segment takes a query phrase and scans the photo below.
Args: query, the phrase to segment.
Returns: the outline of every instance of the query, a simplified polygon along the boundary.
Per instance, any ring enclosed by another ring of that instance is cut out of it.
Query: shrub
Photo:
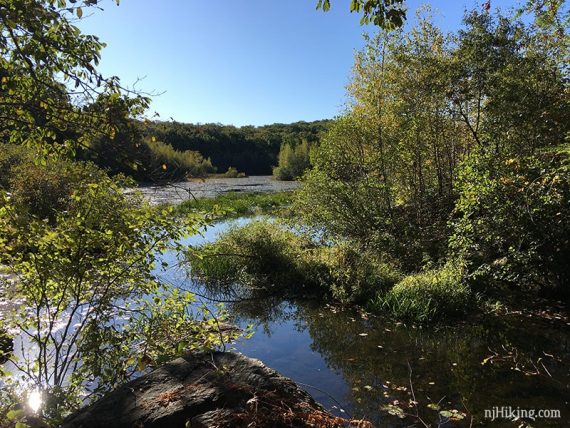
[[[309,148],[308,142],[304,141],[294,146],[289,143],[284,143],[280,150],[278,160],[278,166],[273,169],[273,175],[277,180],[290,181],[300,178],[306,170],[310,167]]]
[[[387,309],[399,318],[410,320],[416,322],[431,322],[441,320],[465,312],[472,300],[470,290],[463,280],[463,268],[457,263],[449,262],[441,268],[430,269],[423,272],[407,276],[399,282],[386,294],[378,297],[373,306]]]
[[[315,244],[308,238],[269,222],[257,221],[240,228],[232,229],[220,237],[216,242],[202,247],[202,257],[198,258],[194,257],[190,258],[191,267],[194,274],[211,283],[230,285],[237,282],[255,289],[260,289],[264,292],[274,292],[293,291],[297,293],[305,289],[312,291],[319,286],[313,275],[307,275],[307,255],[316,248]]]
[[[323,286],[330,290],[331,294],[334,299],[343,303],[351,303],[366,304],[379,293],[386,291],[401,279],[401,274],[390,264],[385,261],[376,253],[359,249],[354,243],[344,241],[331,246],[322,246],[313,254],[314,264],[324,264],[325,276],[319,279]]]
[[[247,175],[244,174],[246,173],[240,172],[239,173],[237,169],[233,167],[229,167],[227,171],[224,174],[225,177],[230,178],[243,178]]]
[[[0,191],[0,263],[19,280],[5,290],[7,300],[26,302],[10,309],[1,328],[26,338],[21,351],[9,357],[20,370],[11,376],[0,369],[4,384],[0,396],[0,420],[5,408],[5,392],[20,392],[35,387],[46,397],[42,415],[52,426],[59,426],[62,418],[74,407],[85,404],[87,391],[93,399],[145,369],[189,351],[214,349],[236,334],[232,331],[226,339],[216,329],[217,321],[224,322],[224,313],[211,314],[210,309],[191,307],[195,302],[194,295],[157,282],[153,273],[158,254],[181,247],[176,244],[184,235],[197,233],[205,224],[201,216],[189,216],[172,221],[172,208],[151,208],[140,194],[125,195],[121,180],[110,178],[90,164],[48,159],[46,165],[23,165],[15,179],[12,195]]]
[[[466,259],[469,277],[481,285],[496,284],[507,284],[523,289],[569,291],[562,289],[570,279],[570,180],[570,160],[568,148],[561,147],[556,150],[518,159],[497,159],[491,154],[479,153],[463,166],[458,187],[460,197],[455,209],[456,219],[453,223],[453,234],[450,241],[450,250]]]
[[[219,240],[202,248],[202,256],[189,258],[193,274],[211,284],[228,286],[237,283],[247,286],[250,290],[274,293],[281,293],[297,295],[321,295],[326,294],[343,303],[364,303],[379,292],[389,288],[400,279],[399,273],[370,253],[359,251],[346,242],[332,245],[320,245],[308,236],[267,221],[258,221],[237,229],[233,229],[221,236]]]
[[[78,182],[97,182],[105,177],[105,173],[93,165],[89,163],[50,159],[45,165],[29,161],[21,163],[13,168],[12,177],[8,186],[14,206],[18,209],[20,215],[33,216],[42,219],[47,219],[50,224],[54,224],[58,212],[67,210],[72,202],[71,196],[77,189]]]
[[[30,150],[23,146],[19,146],[8,144],[3,144],[0,153],[0,189],[7,189],[11,180],[12,180],[15,168],[19,165],[26,162],[28,163],[31,161],[32,155]]]

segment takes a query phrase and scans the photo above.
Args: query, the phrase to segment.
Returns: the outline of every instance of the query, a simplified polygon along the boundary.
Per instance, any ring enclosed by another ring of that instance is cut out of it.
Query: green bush
[[[220,237],[216,242],[203,247],[201,257],[190,257],[192,273],[212,283],[223,284],[233,284],[237,282],[255,289],[260,289],[264,292],[281,292],[289,290],[296,292],[306,289],[313,291],[319,282],[308,276],[307,255],[317,247],[310,239],[274,224],[262,221],[257,221],[240,228],[232,229]]]
[[[391,264],[387,263],[376,253],[359,249],[353,243],[345,241],[331,246],[321,246],[313,253],[314,265],[324,265],[324,276],[319,279],[323,286],[327,288],[334,299],[343,303],[368,304],[378,293],[385,292],[401,279],[401,274]]]
[[[397,317],[417,322],[430,322],[442,320],[466,312],[473,299],[469,288],[463,280],[463,268],[456,263],[449,262],[442,267],[407,276],[399,282],[386,294],[377,298],[374,304],[375,308],[382,308],[386,309]]]
[[[298,295],[328,295],[338,301],[345,303],[364,303],[380,292],[388,289],[400,279],[400,274],[371,254],[357,250],[348,243],[344,243],[327,246],[318,244],[308,236],[267,221],[257,221],[240,228],[233,229],[223,235],[215,242],[202,247],[199,258],[191,251],[189,260],[194,275],[212,284],[223,285],[231,285],[239,283],[257,291]]]
[[[229,167],[227,171],[223,175],[227,178],[243,178],[246,176],[245,173],[241,172],[239,172],[236,168],[232,167]]]
[[[194,307],[195,297],[170,285],[159,283],[153,273],[158,254],[182,249],[178,243],[184,236],[196,234],[206,224],[201,216],[187,216],[173,221],[172,207],[150,207],[139,193],[124,194],[124,182],[117,177],[111,179],[92,164],[50,159],[43,164],[20,164],[10,192],[0,191],[0,265],[19,279],[4,290],[7,300],[26,302],[10,309],[0,327],[0,351],[7,346],[1,332],[2,328],[26,339],[21,351],[10,356],[16,366],[26,368],[11,375],[0,371],[4,383],[0,397],[0,420],[3,414],[5,392],[22,390],[23,386],[35,385],[46,398],[42,414],[50,426],[59,426],[62,418],[74,408],[86,404],[85,390],[95,399],[148,366],[154,367],[181,354],[194,351],[210,351],[231,339],[213,327],[225,320],[223,310],[212,314],[209,309]]]
[[[14,169],[19,165],[26,162],[29,163],[32,158],[31,150],[25,147],[8,144],[3,144],[0,153],[0,189],[7,189],[11,180],[12,180],[14,173]]]
[[[466,260],[470,279],[483,286],[507,284],[526,290],[557,290],[568,294],[567,285],[570,278],[570,170],[569,150],[568,146],[524,158],[498,159],[491,154],[480,153],[471,157],[470,161],[463,166],[458,187],[460,197],[455,209],[455,218],[450,245],[451,250]]]
[[[92,164],[83,162],[74,162],[67,160],[50,160],[44,165],[30,161],[23,162],[13,168],[12,176],[8,185],[13,204],[17,207],[21,214],[47,219],[50,224],[54,224],[58,212],[66,211],[72,202],[71,196],[77,189],[77,184],[81,182],[96,182],[105,178],[105,173]]]

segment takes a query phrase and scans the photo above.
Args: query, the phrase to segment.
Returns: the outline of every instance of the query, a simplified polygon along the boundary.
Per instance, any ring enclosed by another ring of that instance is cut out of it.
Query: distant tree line
[[[227,173],[228,170],[247,175],[269,175],[279,162],[279,154],[284,146],[296,147],[305,144],[312,144],[318,141],[319,134],[327,129],[328,120],[287,124],[275,124],[257,127],[251,126],[238,127],[218,124],[190,124],[175,122],[145,121],[125,119],[127,106],[116,100],[116,111],[108,114],[116,118],[112,135],[102,133],[94,138],[88,147],[79,150],[80,158],[92,161],[112,174],[122,173],[141,181],[153,182],[162,181],[181,180],[191,177],[203,177],[213,173]]]
[[[175,122],[155,122],[144,125],[142,134],[147,138],[154,138],[171,146],[177,151],[197,151],[205,158],[210,160],[213,167],[221,173],[232,167],[249,175],[263,175],[272,173],[272,168],[278,164],[278,157],[281,147],[286,144],[295,146],[305,141],[311,143],[316,142],[320,133],[327,129],[328,120],[322,120],[311,122],[298,122],[290,124],[275,124],[257,127],[251,126],[236,127],[231,125],[211,124],[187,124]]]

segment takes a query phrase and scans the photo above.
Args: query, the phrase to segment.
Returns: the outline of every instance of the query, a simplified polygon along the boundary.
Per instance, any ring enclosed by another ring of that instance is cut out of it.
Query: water
[[[387,318],[374,317],[356,310],[343,310],[317,302],[287,302],[266,300],[229,304],[228,308],[238,325],[254,324],[254,338],[236,343],[236,349],[248,356],[256,358],[302,385],[323,406],[337,415],[366,418],[378,426],[400,426],[399,418],[387,416],[382,407],[394,403],[408,414],[416,415],[416,410],[423,420],[436,426],[444,421],[433,408],[437,403],[441,410],[467,414],[459,425],[470,426],[472,416],[474,425],[518,427],[521,422],[493,421],[484,418],[484,410],[499,406],[510,406],[514,409],[552,409],[561,411],[561,419],[539,419],[533,426],[570,426],[570,325],[563,315],[549,319],[532,312],[513,313],[499,317],[482,317],[451,327],[423,328],[401,324]],[[188,280],[183,270],[160,274],[182,287],[205,294],[204,286]],[[194,244],[215,239],[218,234],[233,224],[243,224],[248,220],[240,219],[217,225],[207,231],[204,237],[193,237],[187,241]]]
[[[299,186],[299,182],[289,181],[279,181],[275,180],[270,176],[251,176],[242,178],[224,178],[224,177],[204,179],[196,179],[189,181],[164,185],[146,185],[140,186],[137,190],[141,191],[146,198],[150,200],[152,204],[167,203],[171,203],[176,204],[192,198],[204,198],[214,197],[220,194],[230,192],[261,192],[284,191],[294,190]]]

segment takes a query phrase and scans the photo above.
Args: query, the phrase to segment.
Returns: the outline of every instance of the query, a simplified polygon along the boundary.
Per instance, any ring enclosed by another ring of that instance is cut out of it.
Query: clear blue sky
[[[181,122],[203,123],[216,122],[240,126],[332,118],[340,112],[345,98],[345,86],[349,79],[354,50],[362,47],[362,32],[373,28],[359,26],[359,16],[349,13],[347,0],[333,0],[331,11],[327,13],[315,10],[316,0],[122,0],[118,7],[110,0],[103,3],[104,10],[83,18],[79,24],[84,32],[97,35],[108,45],[103,52],[100,70],[106,75],[118,75],[126,85],[131,85],[139,78],[145,78],[137,85],[138,89],[165,93],[153,98],[151,112],[158,112],[162,120],[174,119]],[[420,4],[431,4],[439,13],[436,20],[445,31],[459,28],[464,8],[479,7],[484,0],[408,0],[410,18]],[[493,5],[505,9],[516,4],[516,0],[494,0]]]

